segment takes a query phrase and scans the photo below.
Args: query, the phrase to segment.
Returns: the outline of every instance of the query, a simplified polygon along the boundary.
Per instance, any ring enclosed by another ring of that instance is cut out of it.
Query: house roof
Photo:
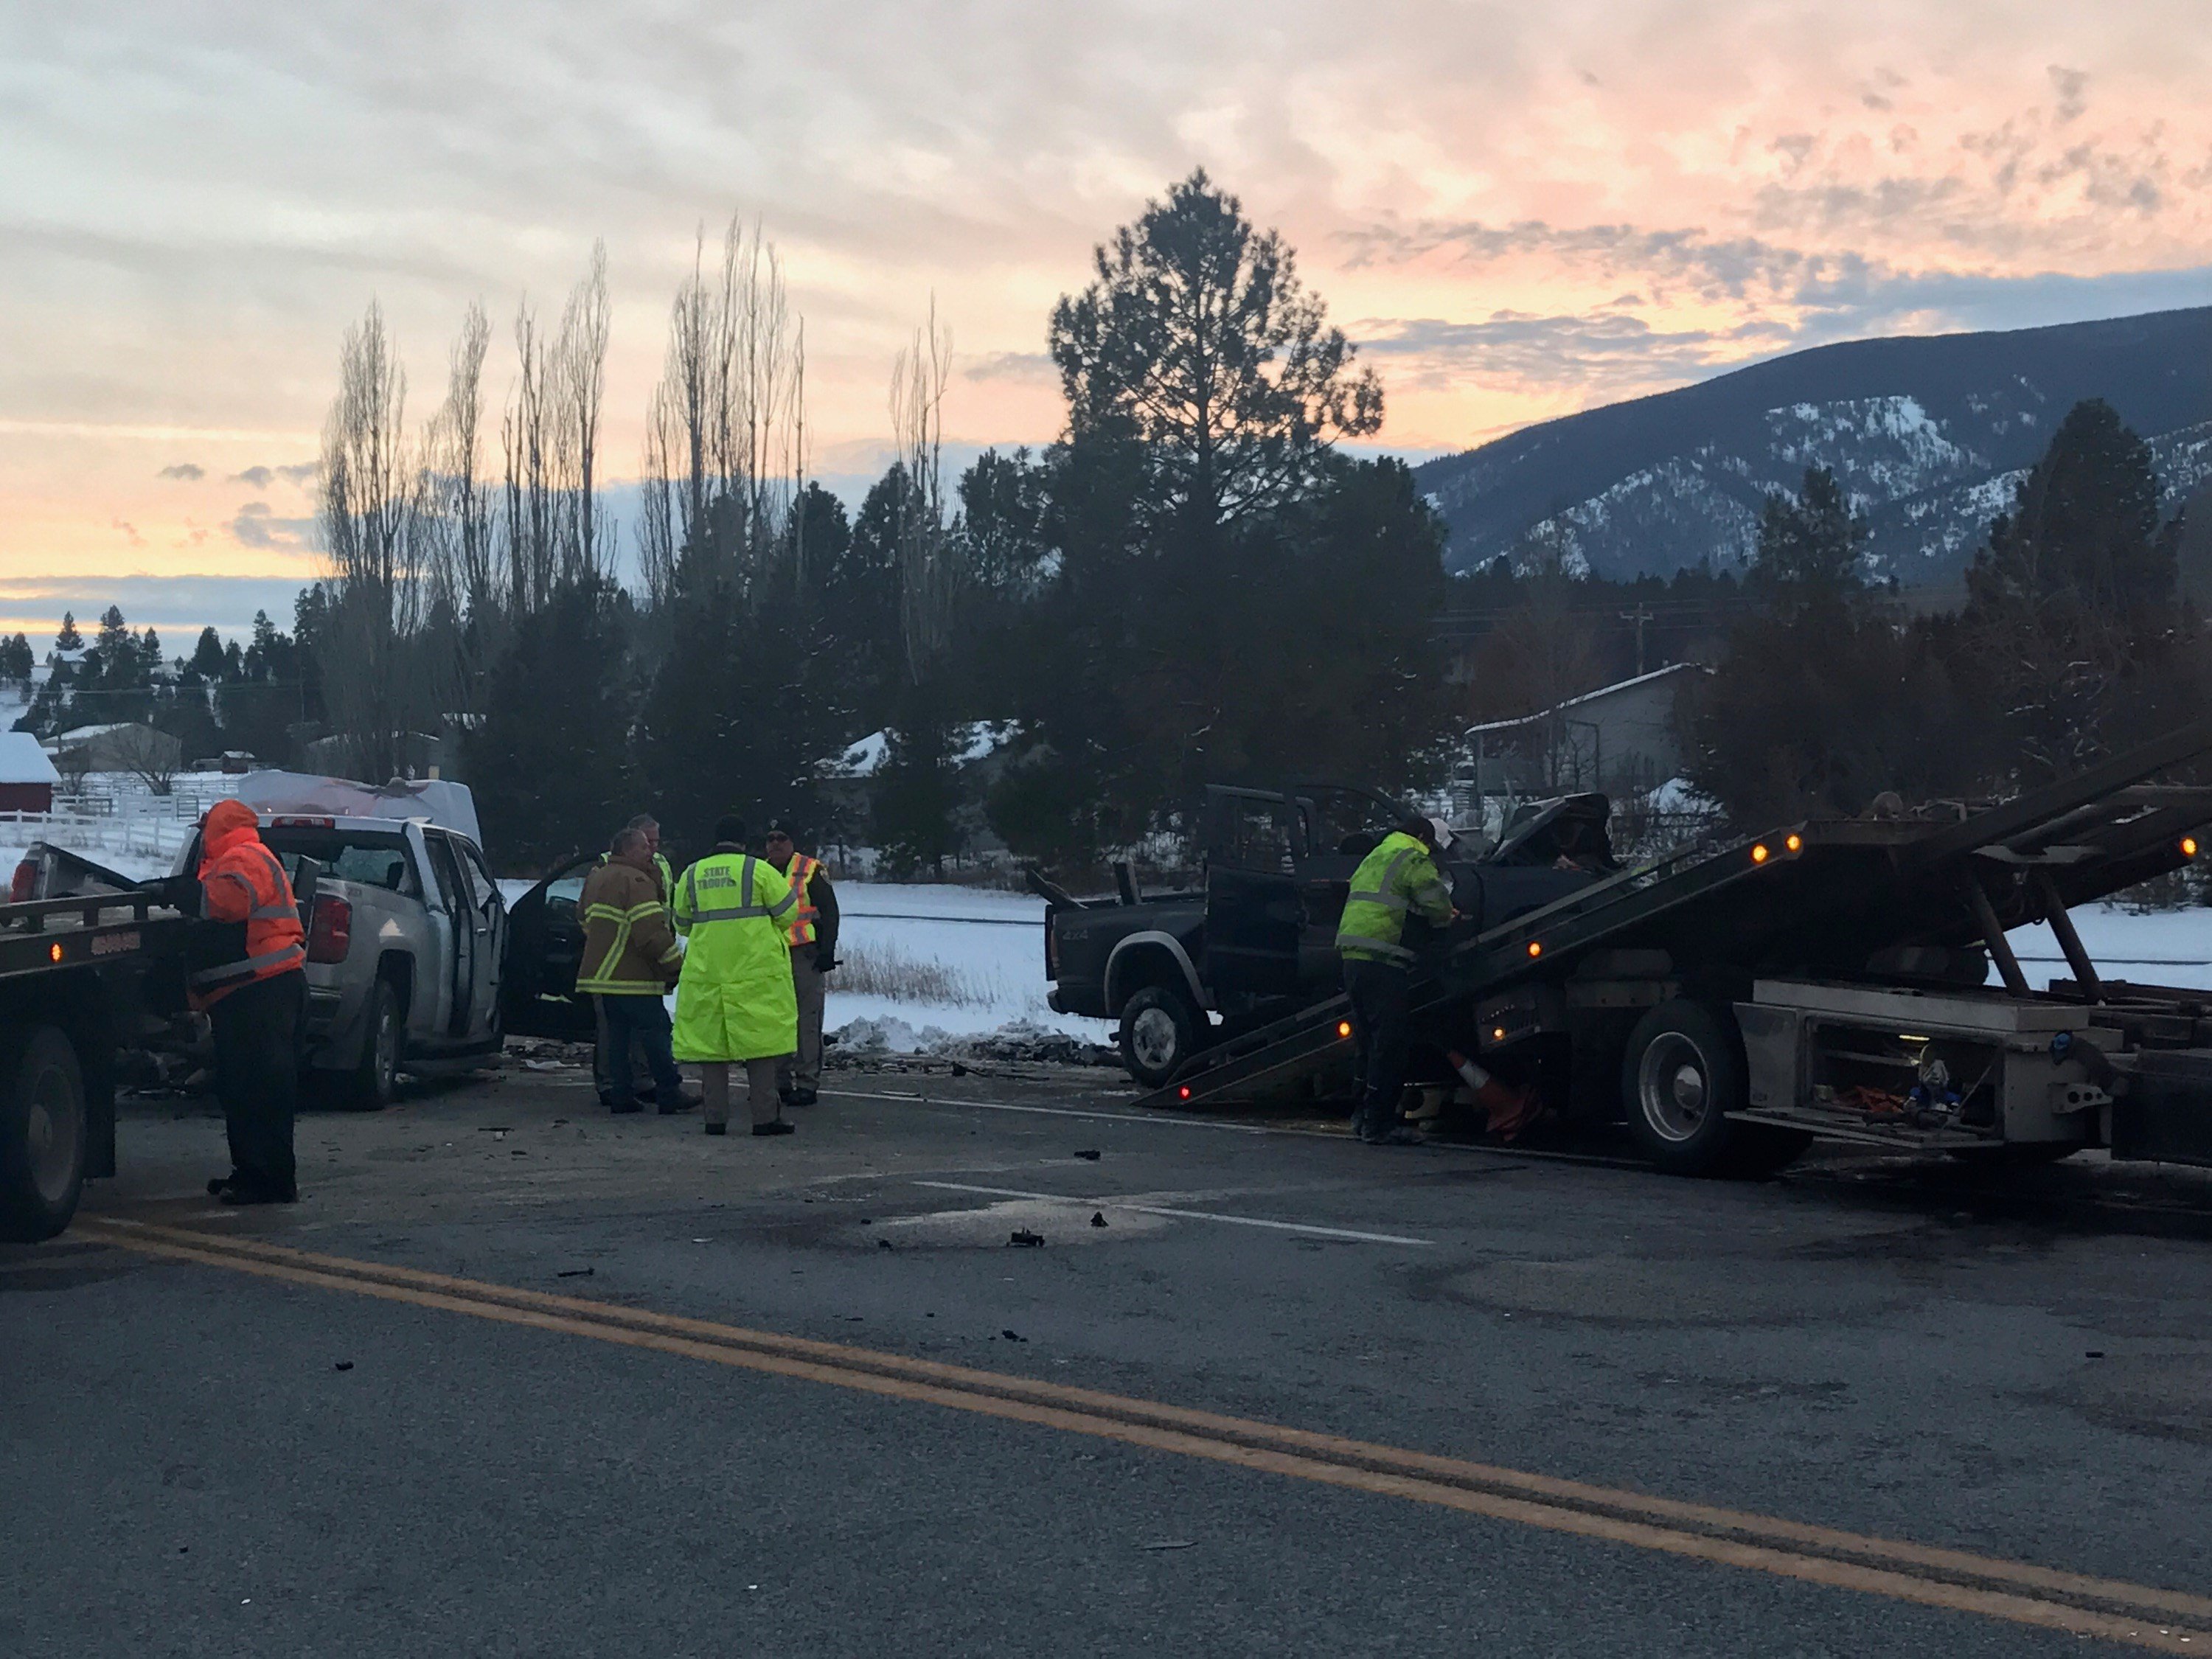
[[[1464,730],[1468,736],[1517,729],[1555,714],[1610,699],[1620,694],[1672,677],[1689,673],[1710,674],[1712,671],[1701,664],[1677,663],[1565,699],[1553,708],[1517,717],[1470,726]]]
[[[33,733],[9,732],[0,733],[0,784],[58,784],[60,775]]]

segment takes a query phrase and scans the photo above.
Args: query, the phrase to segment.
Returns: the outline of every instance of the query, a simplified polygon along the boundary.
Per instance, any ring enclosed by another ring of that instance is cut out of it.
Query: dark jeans
[[[246,1186],[291,1197],[296,1193],[294,1131],[299,1063],[299,1032],[306,989],[304,972],[295,970],[245,985],[216,1002],[209,1011],[214,1041],[216,1088],[223,1107],[234,1180]]]
[[[1364,1088],[1354,1121],[1354,1127],[1364,1134],[1380,1134],[1396,1126],[1409,1055],[1409,970],[1388,963],[1347,957],[1342,961],[1342,980],[1352,1006],[1351,1015]]]
[[[682,1094],[681,1078],[672,1054],[672,1019],[660,996],[651,994],[601,994],[597,1000],[607,1027],[609,1056],[616,1060],[608,1083],[615,1104],[627,1106],[636,1103],[635,1079],[627,1060],[634,1041],[645,1054],[661,1107],[670,1109]]]
[[[594,1009],[593,1078],[601,1104],[610,1103],[615,1097],[611,1082],[611,1049],[605,1006],[607,998],[595,995],[592,999]],[[633,1039],[623,1059],[631,1073],[633,1091],[641,1093],[650,1082],[653,1076],[645,1054],[640,1043]]]

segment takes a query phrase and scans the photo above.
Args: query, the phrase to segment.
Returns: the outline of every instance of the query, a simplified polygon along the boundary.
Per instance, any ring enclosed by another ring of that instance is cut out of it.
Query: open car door
[[[507,913],[505,962],[499,991],[504,1028],[507,1034],[591,1042],[594,1034],[594,1012],[588,999],[574,990],[584,939],[578,909],[585,878],[599,860],[597,854],[580,855],[561,865],[515,902]]]

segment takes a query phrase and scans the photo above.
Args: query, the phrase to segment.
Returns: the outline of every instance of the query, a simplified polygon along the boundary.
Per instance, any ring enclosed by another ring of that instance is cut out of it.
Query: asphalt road
[[[0,1653],[45,1655],[807,1655],[1277,1654],[2008,1655],[2198,1649],[2212,1639],[2212,1609],[2157,1605],[2151,1592],[2212,1593],[2212,1182],[2069,1164],[2003,1186],[1936,1165],[1820,1161],[1778,1183],[1676,1182],[1615,1164],[1443,1147],[1365,1150],[1327,1124],[1136,1117],[1099,1074],[983,1078],[846,1075],[789,1139],[704,1139],[696,1118],[608,1120],[574,1071],[516,1071],[368,1115],[301,1121],[302,1203],[243,1215],[208,1204],[221,1130],[196,1104],[128,1107],[120,1180],[94,1188],[78,1227],[53,1245],[0,1253],[0,1501],[7,1517]],[[1734,1521],[1652,1507],[1653,1498],[1741,1511]]]

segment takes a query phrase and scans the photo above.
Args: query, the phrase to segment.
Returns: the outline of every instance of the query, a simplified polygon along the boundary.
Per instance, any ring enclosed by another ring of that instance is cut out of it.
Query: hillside
[[[1913,586],[1955,584],[1992,514],[2008,503],[2014,478],[2039,455],[2057,421],[2081,398],[2104,397],[2152,444],[2170,501],[2178,503],[2212,478],[2212,307],[2024,331],[1863,340],[1797,352],[1682,388],[1551,421],[1417,469],[1416,477],[1449,522],[1448,568],[1469,569],[1510,550],[1535,526],[1553,523],[1591,572],[1616,578],[1671,574],[1709,556],[1721,568],[1747,558],[1765,493],[1796,486],[1809,464],[1832,467],[1869,520],[1870,574]]]

